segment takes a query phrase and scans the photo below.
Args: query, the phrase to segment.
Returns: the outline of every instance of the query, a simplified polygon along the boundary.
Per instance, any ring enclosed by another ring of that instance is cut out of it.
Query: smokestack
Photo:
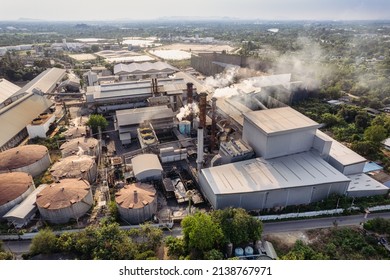
[[[187,83],[187,104],[192,104],[193,102],[193,83],[189,83],[191,82]]]
[[[151,92],[153,97],[154,97],[155,91],[154,78],[152,78],[151,81]]]
[[[197,159],[196,161],[197,163],[197,168],[199,174],[200,172],[202,167],[203,159],[204,140],[203,128],[199,126],[197,135],[198,139],[197,155]]]
[[[134,203],[137,203],[138,201],[138,195],[137,190],[134,190]]]
[[[216,104],[217,98],[213,97],[212,100],[212,119],[211,134],[210,145],[210,149],[211,153],[215,148],[216,134]]]
[[[199,109],[199,127],[204,128],[206,127],[206,115],[207,97],[207,93],[203,92],[201,94],[200,92]]]

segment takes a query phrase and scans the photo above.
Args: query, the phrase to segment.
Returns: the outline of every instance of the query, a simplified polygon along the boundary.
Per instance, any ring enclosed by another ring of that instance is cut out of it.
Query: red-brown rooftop
[[[10,170],[19,168],[30,165],[40,160],[48,153],[48,149],[44,146],[40,145],[26,145],[24,146],[19,146],[5,151],[0,154],[0,170]]]
[[[33,184],[32,178],[29,174],[22,172],[13,172],[11,173],[6,173],[0,174],[0,205],[3,205],[15,199],[27,191]]]

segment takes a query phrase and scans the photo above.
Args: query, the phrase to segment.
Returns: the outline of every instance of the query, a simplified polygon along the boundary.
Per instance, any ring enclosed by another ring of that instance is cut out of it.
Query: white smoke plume
[[[183,106],[185,107],[180,108],[180,110],[178,114],[176,116],[179,121],[181,121],[192,114],[195,117],[199,115],[199,108],[197,104],[196,103],[192,103],[190,104]]]
[[[237,76],[238,69],[241,67],[237,66],[230,66],[226,68],[226,69],[223,73],[219,74],[218,74],[214,77],[211,76],[206,78],[205,81],[206,86],[208,86],[216,88],[221,88],[226,87],[234,83]]]

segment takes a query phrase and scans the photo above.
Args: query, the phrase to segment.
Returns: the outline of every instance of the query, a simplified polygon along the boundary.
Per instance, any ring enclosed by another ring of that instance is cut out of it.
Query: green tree
[[[13,258],[13,254],[11,252],[7,252],[3,247],[3,242],[4,241],[0,240],[0,260],[12,260]]]
[[[92,114],[89,119],[87,123],[88,126],[90,126],[94,134],[98,133],[98,127],[101,127],[102,132],[108,125],[108,123],[107,121],[102,115],[98,114]]]
[[[368,127],[369,123],[369,115],[365,112],[359,112],[355,117],[355,124],[357,128],[366,129]]]
[[[100,50],[99,46],[94,44],[94,45],[91,46],[91,51],[94,52],[94,53],[99,51]]]
[[[351,144],[351,149],[363,156],[373,156],[377,154],[379,150],[379,146],[378,144],[371,141],[356,141]]]
[[[167,236],[165,239],[165,244],[168,250],[167,255],[172,258],[177,259],[179,259],[186,256],[187,255],[186,248],[184,241],[182,238],[178,238],[171,236]]]
[[[219,224],[223,232],[224,236],[224,242],[227,243],[231,242],[236,245],[243,243],[249,242],[253,242],[261,239],[262,229],[262,222],[259,220],[249,215],[244,209],[240,208],[226,208],[228,209],[218,210],[212,212],[212,216],[215,221]]]
[[[321,115],[321,120],[327,127],[331,127],[340,124],[342,120],[340,117],[330,113],[325,113]]]
[[[224,258],[224,257],[223,253],[216,249],[213,249],[209,251],[204,254],[204,258],[207,260],[223,260]]]
[[[375,143],[379,143],[385,139],[387,138],[387,132],[385,128],[383,126],[379,125],[372,125],[366,129],[364,133],[364,139]]]
[[[46,228],[41,230],[40,230],[36,236],[32,239],[31,247],[30,248],[30,252],[32,255],[43,254],[48,254],[53,253],[57,251],[57,238],[56,236],[51,229]]]
[[[157,250],[158,247],[162,244],[163,238],[163,233],[161,229],[154,227],[151,224],[147,223],[142,225],[140,229],[134,229],[129,232],[129,236],[138,241],[137,243],[138,245],[138,250],[140,251]]]
[[[220,244],[223,238],[223,234],[219,224],[213,221],[210,215],[205,213],[198,212],[193,215],[185,217],[181,223],[184,239],[187,248],[192,249],[198,250],[201,252],[209,251],[219,244]]]

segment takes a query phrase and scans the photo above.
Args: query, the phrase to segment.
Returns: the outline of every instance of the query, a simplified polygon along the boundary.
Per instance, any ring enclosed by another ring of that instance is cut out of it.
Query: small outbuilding
[[[162,177],[162,173],[163,169],[161,164],[157,155],[151,154],[144,154],[134,157],[131,161],[133,168],[134,175],[138,181],[157,180],[161,179]]]

